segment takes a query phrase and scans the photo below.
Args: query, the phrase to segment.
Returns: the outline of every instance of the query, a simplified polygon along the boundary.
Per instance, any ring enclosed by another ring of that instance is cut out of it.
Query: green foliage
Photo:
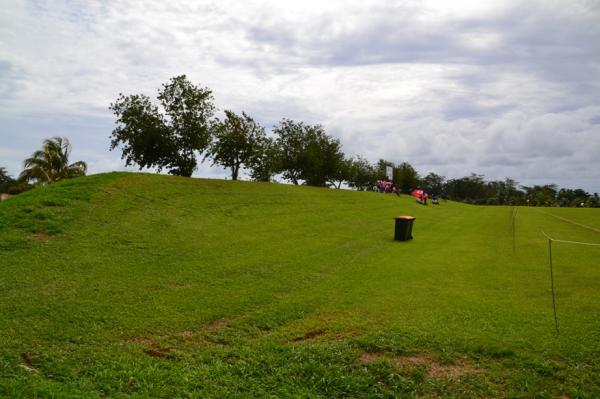
[[[445,190],[445,177],[436,174],[431,172],[421,180],[421,188],[428,193],[436,196],[440,196]]]
[[[69,158],[71,150],[71,145],[66,137],[53,137],[55,138],[45,140],[41,149],[34,152],[31,157],[24,160],[24,169],[18,179],[24,182],[33,182],[43,184],[52,183],[62,179],[66,179],[85,175],[87,169],[87,165],[84,161],[79,161],[69,164]]]
[[[559,245],[553,248],[560,335],[554,334],[547,268],[547,242],[540,233],[541,228],[554,236],[575,241],[595,241],[598,234],[580,224],[600,229],[598,209],[520,208],[516,222],[516,252],[512,252],[511,208],[470,206],[448,201],[438,207],[417,205],[412,198],[342,190],[125,173],[115,173],[72,179],[35,189],[0,204],[0,355],[0,397],[325,397],[329,398],[418,397],[600,397],[600,359],[597,248]],[[393,242],[393,218],[399,211],[416,217],[412,242]],[[58,235],[30,234],[35,223],[51,223]]]
[[[0,167],[0,193],[4,193],[8,192],[8,187],[9,189],[10,185],[14,183],[14,179],[12,179],[12,177],[8,175],[6,168],[2,167]]]
[[[0,183],[9,182],[13,180],[8,174],[6,168],[2,167],[0,167]]]
[[[553,184],[540,186],[536,185],[532,187],[523,186],[527,200],[528,205],[543,206],[549,206],[553,205],[558,192],[557,186]]]
[[[257,147],[247,166],[250,172],[250,175],[253,180],[258,181],[266,182],[270,181],[280,168],[280,163],[281,161],[278,148],[274,140],[269,137],[265,137]]]
[[[389,165],[390,166],[395,169],[395,165],[393,162],[383,159],[379,159],[375,167],[377,171],[377,180],[382,179],[387,176],[386,175],[386,169]]]
[[[446,185],[446,190],[451,199],[462,200],[468,203],[477,203],[476,200],[480,198],[486,198],[486,189],[483,175],[470,174],[472,175],[462,178],[449,180]]]
[[[327,135],[322,126],[318,125],[307,125],[302,122],[296,122],[284,118],[273,131],[277,138],[276,143],[279,153],[279,172],[287,179],[296,185],[303,179],[307,185],[318,186],[327,186],[343,179],[344,155],[341,150],[340,141]]]
[[[347,160],[347,179],[349,187],[362,191],[367,190],[372,188],[378,179],[378,172],[375,166],[371,165],[368,160],[360,156],[356,156]]]
[[[450,180],[441,186],[444,194],[448,194],[451,199],[468,203],[482,205],[516,205],[539,206],[582,207],[600,207],[600,199],[597,194],[591,195],[581,189],[558,189],[556,185],[552,184],[547,185],[523,186],[519,190],[517,182],[509,178],[502,181],[486,181],[482,175],[473,174],[466,177]]]
[[[142,94],[125,96],[121,94],[115,103],[109,106],[117,118],[117,127],[113,130],[110,150],[122,145],[122,158],[126,160],[126,165],[137,164],[140,168],[155,167],[159,170],[167,169],[172,175],[191,176],[197,165],[196,155],[205,151],[210,143],[211,133],[209,123],[215,109],[211,90],[193,85],[184,75],[171,78],[169,83],[163,84],[157,95],[162,109],[152,104],[149,98]]]
[[[250,167],[254,165],[265,165],[259,161],[268,153],[268,148],[270,144],[266,136],[264,128],[257,123],[249,116],[243,112],[241,116],[237,115],[231,111],[225,110],[226,117],[223,121],[217,120],[212,127],[214,140],[207,155],[212,157],[214,164],[218,164],[230,169],[232,180],[237,180],[239,172],[241,167]]]
[[[407,162],[404,162],[394,168],[394,177],[393,181],[403,192],[407,192],[411,188],[413,189],[420,185],[421,183],[419,175],[415,169]]]

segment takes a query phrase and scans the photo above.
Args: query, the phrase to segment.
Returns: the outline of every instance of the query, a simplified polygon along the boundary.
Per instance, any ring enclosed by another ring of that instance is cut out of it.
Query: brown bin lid
[[[413,220],[417,218],[410,216],[409,216],[397,216],[393,219],[398,219]]]

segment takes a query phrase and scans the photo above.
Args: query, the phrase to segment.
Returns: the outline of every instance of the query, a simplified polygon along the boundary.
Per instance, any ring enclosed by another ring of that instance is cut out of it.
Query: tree
[[[345,181],[347,176],[347,172],[344,153],[341,150],[341,144],[339,140],[327,135],[323,129],[317,129],[309,132],[309,148],[306,168],[303,172],[303,177],[308,185],[319,186],[325,186],[329,185],[339,189],[343,181]]]
[[[9,191],[8,190],[10,186],[14,181],[11,176],[9,176],[7,171],[5,167],[0,167],[0,193],[4,193]]]
[[[440,196],[445,190],[445,177],[431,172],[421,180],[422,189],[425,191],[436,196]]]
[[[554,204],[556,200],[558,191],[555,184],[542,185],[544,186],[536,185],[532,187],[522,186],[522,187],[526,193],[526,198],[529,205],[536,206],[550,206]]]
[[[378,178],[378,172],[375,166],[371,165],[367,159],[357,156],[354,158],[349,158],[348,175],[347,181],[349,186],[360,191],[366,190],[374,186],[375,183]]]
[[[121,93],[116,102],[110,104],[109,108],[115,114],[117,127],[112,132],[110,150],[123,145],[122,159],[126,159],[126,165],[137,164],[141,169],[145,167],[155,167],[160,171],[167,168],[170,174],[190,177],[197,166],[196,154],[201,154],[209,147],[211,136],[210,122],[215,110],[212,93],[209,89],[196,86],[189,82],[184,74],[173,78],[159,89],[157,97],[161,107],[152,104],[149,98],[142,94],[125,96]]]
[[[278,148],[273,139],[265,136],[259,140],[257,147],[247,166],[251,177],[255,181],[269,182],[279,169],[280,158]]]
[[[457,179],[451,179],[446,184],[446,189],[451,199],[472,203],[485,202],[486,196],[486,183],[483,175],[472,174],[471,175]]]
[[[278,168],[278,172],[282,173],[284,178],[290,180],[295,185],[299,184],[304,166],[304,158],[306,143],[306,131],[309,127],[300,122],[295,122],[288,119],[283,119],[278,126],[275,126],[273,132],[276,136],[276,144],[279,156]]]
[[[403,162],[394,169],[394,183],[400,187],[404,192],[408,192],[409,188],[415,188],[420,185],[420,179],[418,174],[416,170],[407,162]]]
[[[329,158],[335,163],[335,166],[332,166],[333,172],[328,178],[327,182],[332,188],[340,189],[342,184],[345,182],[349,182],[352,159],[345,158],[342,153],[342,157],[336,159],[336,157]]]
[[[223,121],[217,120],[213,125],[213,141],[207,154],[213,158],[213,164],[218,164],[231,169],[231,175],[233,181],[238,179],[240,167],[249,167],[263,152],[262,146],[265,145],[266,139],[265,129],[257,123],[249,116],[244,111],[240,117],[231,111],[225,111],[226,117]]]
[[[55,138],[45,140],[41,150],[35,151],[32,156],[24,161],[24,169],[18,179],[27,182],[31,181],[43,184],[50,183],[63,179],[86,175],[87,167],[87,163],[80,161],[70,164],[68,159],[71,151],[71,145],[66,137],[53,137]]]
[[[276,142],[279,154],[278,172],[282,173],[283,177],[298,185],[300,180],[304,180],[307,185],[324,186],[331,184],[338,185],[344,158],[339,140],[328,136],[321,125],[308,125],[301,122],[295,122],[284,118],[273,131],[277,137]]]
[[[377,179],[382,179],[387,176],[386,175],[386,170],[389,165],[393,169],[396,167],[394,163],[390,161],[383,159],[379,159],[376,165],[375,166],[377,173]]]

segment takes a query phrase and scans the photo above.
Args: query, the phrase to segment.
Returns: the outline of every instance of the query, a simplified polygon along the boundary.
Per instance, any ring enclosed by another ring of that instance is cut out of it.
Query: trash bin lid
[[[412,220],[414,220],[417,218],[410,216],[397,216],[394,219]]]

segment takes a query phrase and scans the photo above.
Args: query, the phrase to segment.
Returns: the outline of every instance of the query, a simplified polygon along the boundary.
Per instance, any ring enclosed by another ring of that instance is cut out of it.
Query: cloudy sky
[[[480,172],[490,179],[513,178],[525,185],[553,183],[600,193],[600,0],[528,1],[305,1],[178,1],[84,0],[28,1],[2,0],[0,15],[0,164],[17,176],[23,159],[40,146],[42,139],[58,135],[68,136],[73,145],[72,160],[87,160],[91,173],[124,169],[119,151],[109,152],[109,137],[115,121],[107,106],[120,94],[144,93],[154,97],[158,87],[172,76],[186,73],[193,82],[213,89],[218,108],[247,112],[269,129],[283,117],[322,124],[329,133],[341,139],[346,154],[360,154],[373,161],[383,158],[398,162],[409,161],[422,175],[432,171],[451,178]],[[226,178],[227,172],[204,163],[195,175]]]

